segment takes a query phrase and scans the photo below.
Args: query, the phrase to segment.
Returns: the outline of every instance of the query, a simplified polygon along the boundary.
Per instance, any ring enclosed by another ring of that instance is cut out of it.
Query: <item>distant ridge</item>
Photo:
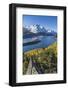
[[[42,26],[38,24],[35,25],[32,25],[23,27],[23,38],[28,38],[35,37],[41,35],[55,35],[56,37],[57,34],[58,33],[53,30],[46,30],[45,27]]]

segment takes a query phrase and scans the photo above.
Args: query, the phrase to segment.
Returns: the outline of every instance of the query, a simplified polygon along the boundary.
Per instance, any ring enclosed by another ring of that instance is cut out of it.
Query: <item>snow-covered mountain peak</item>
[[[37,33],[37,29],[36,25],[30,25],[30,31],[34,33]]]
[[[46,29],[42,26],[38,24],[34,25],[31,25],[30,27],[30,31],[34,33],[42,32],[46,32]]]
[[[56,32],[50,29],[47,30],[45,27],[38,24],[33,24],[35,25],[26,26],[25,25],[24,30],[34,33],[54,33]]]

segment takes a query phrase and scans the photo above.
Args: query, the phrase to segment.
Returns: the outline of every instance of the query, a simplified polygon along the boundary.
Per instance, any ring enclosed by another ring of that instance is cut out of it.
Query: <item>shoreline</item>
[[[24,54],[28,54],[32,53],[35,54],[35,52],[40,52],[41,54],[44,50],[45,51],[50,48],[50,49],[54,49],[54,45],[56,49],[57,45],[57,42],[55,42],[47,47],[43,48],[39,48],[27,51],[28,52],[24,52]]]

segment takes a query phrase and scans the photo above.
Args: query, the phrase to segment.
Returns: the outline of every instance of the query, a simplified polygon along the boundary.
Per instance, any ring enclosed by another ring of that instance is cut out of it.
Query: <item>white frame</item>
[[[47,9],[43,10],[45,9],[41,10],[43,9],[38,9],[24,8],[17,8],[16,11],[16,17],[17,15],[16,22],[16,32],[17,30],[16,35],[16,39],[17,37],[16,42],[17,47],[16,50],[16,57],[17,55],[16,60],[17,60],[16,67],[16,81],[17,83],[24,82],[30,82],[45,81],[52,81],[59,80],[63,80],[63,41],[64,43],[63,39],[64,41],[63,36],[63,21],[64,23],[63,16],[63,10],[59,11],[60,10],[51,10]],[[58,65],[57,69],[58,67],[58,71],[57,74],[45,74],[41,75],[43,74],[39,75],[23,75],[22,72],[22,64],[23,66],[22,62],[23,58],[22,57],[23,53],[22,55],[23,51],[22,53],[22,34],[23,36],[22,30],[22,26],[23,28],[22,23],[22,15],[25,15],[23,14],[30,15],[44,15],[53,16],[57,16],[58,17],[57,20],[58,18],[57,23],[57,27],[58,37],[57,41],[58,45],[58,51],[57,49],[58,53],[58,61],[57,59],[58,63],[57,65]]]

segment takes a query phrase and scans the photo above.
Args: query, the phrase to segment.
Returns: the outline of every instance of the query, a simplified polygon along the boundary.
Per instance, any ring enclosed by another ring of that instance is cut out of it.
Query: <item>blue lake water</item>
[[[53,43],[57,41],[57,37],[56,39],[55,36],[43,36],[41,40],[39,40],[41,41],[35,44],[24,46],[23,45],[23,50],[24,52],[34,49],[41,48],[45,48],[52,44]],[[37,38],[40,39],[40,38],[41,37]]]

